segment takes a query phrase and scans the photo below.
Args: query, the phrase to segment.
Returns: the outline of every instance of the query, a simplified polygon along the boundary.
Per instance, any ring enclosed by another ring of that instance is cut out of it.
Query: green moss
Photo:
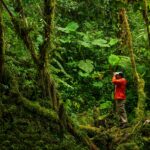
[[[134,143],[122,143],[124,144],[120,144],[117,148],[116,150],[140,150],[138,146]]]
[[[20,97],[19,100],[24,106],[25,107],[31,111],[43,116],[44,116],[51,119],[51,120],[58,121],[58,117],[57,113],[53,110],[51,109],[47,109],[43,107],[40,106],[39,103],[35,102],[32,102],[26,99],[27,98]]]

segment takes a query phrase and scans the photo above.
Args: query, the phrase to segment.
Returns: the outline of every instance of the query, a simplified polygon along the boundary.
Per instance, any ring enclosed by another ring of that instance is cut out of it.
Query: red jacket
[[[126,98],[125,89],[126,91],[126,86],[127,82],[125,78],[117,79],[116,80],[115,74],[112,79],[112,83],[116,84],[115,85],[115,89],[114,98],[116,100],[125,100]]]

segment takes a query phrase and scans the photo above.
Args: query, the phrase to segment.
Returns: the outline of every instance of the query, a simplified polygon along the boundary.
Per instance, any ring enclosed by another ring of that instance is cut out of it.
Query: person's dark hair
[[[124,75],[123,72],[119,72],[119,74],[123,79]]]

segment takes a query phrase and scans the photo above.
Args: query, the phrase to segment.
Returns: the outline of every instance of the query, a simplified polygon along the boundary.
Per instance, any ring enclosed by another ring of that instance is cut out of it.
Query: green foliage
[[[120,58],[118,56],[111,54],[108,59],[108,62],[113,66],[118,65],[118,64],[120,60]]]
[[[71,0],[57,0],[56,16],[55,21],[55,35],[52,40],[55,46],[49,50],[50,62],[49,69],[57,85],[61,98],[64,102],[65,107],[74,122],[80,123],[85,125],[93,123],[92,111],[94,106],[98,107],[102,115],[100,119],[104,119],[108,113],[112,110],[113,106],[111,94],[114,90],[111,80],[112,76],[112,71],[123,70],[128,81],[127,90],[127,100],[126,109],[131,123],[134,118],[134,112],[137,102],[136,86],[134,82],[130,60],[127,48],[120,47],[120,40],[118,35],[120,27],[119,28],[118,15],[119,9],[123,7],[127,8],[130,25],[133,37],[133,45],[137,68],[138,72],[142,75],[145,80],[146,86],[147,96],[150,97],[149,90],[150,86],[149,81],[150,73],[149,69],[150,57],[147,34],[145,27],[144,21],[141,14],[141,9],[143,9],[143,2],[135,2],[131,5],[126,4],[120,0],[105,0],[101,1],[97,0],[83,0],[79,1]],[[6,48],[5,63],[8,67],[9,76],[7,72],[4,85],[0,85],[2,90],[0,100],[0,123],[4,125],[0,127],[0,145],[1,149],[33,149],[79,149],[83,150],[87,148],[75,142],[74,138],[68,135],[64,135],[63,141],[59,135],[59,125],[54,123],[58,118],[57,114],[51,108],[49,100],[43,98],[43,93],[39,84],[39,78],[37,70],[30,56],[21,40],[16,36],[8,14],[4,10],[3,19],[4,17],[5,34],[4,36]],[[35,0],[23,0],[23,5],[29,29],[28,33],[34,41],[33,43],[39,53],[43,39],[45,22],[43,18],[43,2]],[[15,77],[20,93],[28,99],[20,98],[20,103],[16,100],[18,95],[12,96],[10,90],[14,86],[10,82],[11,77]],[[134,143],[125,143],[125,145],[120,145],[117,149],[130,149],[138,146]],[[6,4],[15,17],[20,17],[15,13],[11,0],[5,0]],[[147,108],[149,110],[150,103],[147,97]],[[143,143],[149,144],[146,137],[145,142],[143,138]],[[149,0],[147,5],[150,5]],[[45,119],[50,117],[52,119]],[[28,101],[27,99],[33,100]]]
[[[132,142],[134,143],[126,143],[122,144],[117,147],[117,150],[139,150],[139,147],[135,144],[137,143]]]
[[[116,45],[118,43],[118,39],[112,38],[111,38],[108,44],[111,46]]]
[[[108,61],[110,65],[115,66],[119,66],[123,68],[121,69],[125,69],[129,71],[130,69],[131,71],[131,65],[130,58],[125,56],[119,56],[112,54],[108,57]]]
[[[104,103],[100,104],[100,109],[103,109],[101,110],[106,109],[111,109],[112,107],[112,102],[111,101],[107,101]]]
[[[97,39],[93,41],[92,44],[97,46],[104,47],[109,47],[109,44],[107,44],[107,41],[103,39]]]
[[[93,61],[86,59],[88,60],[83,60],[79,61],[78,67],[82,70],[86,72],[87,73],[91,73],[92,72],[94,68],[93,63]]]
[[[108,60],[109,64],[115,67],[116,66],[120,66],[122,70],[125,70],[126,72],[126,74],[130,74],[132,69],[131,65],[131,61],[129,57],[123,56],[119,56],[112,54],[108,57]],[[146,68],[144,64],[137,64],[137,71],[143,76],[146,72]]]
[[[75,32],[79,27],[79,25],[75,22],[70,22],[65,28],[59,27],[58,26],[58,30],[66,33]]]
[[[104,86],[103,83],[104,82],[98,81],[97,82],[93,82],[93,86],[100,89],[101,88]]]

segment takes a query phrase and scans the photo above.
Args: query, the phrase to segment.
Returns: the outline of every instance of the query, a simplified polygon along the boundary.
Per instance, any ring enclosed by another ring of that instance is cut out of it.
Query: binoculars
[[[123,72],[114,72],[114,75],[123,75]]]

